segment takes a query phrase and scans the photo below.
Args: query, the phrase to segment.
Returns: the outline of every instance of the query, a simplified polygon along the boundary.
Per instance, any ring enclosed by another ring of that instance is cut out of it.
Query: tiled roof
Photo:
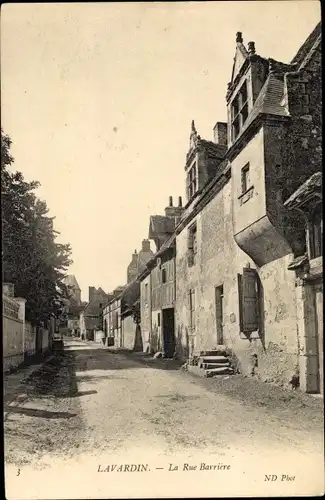
[[[152,215],[154,216],[150,216],[150,226],[149,233],[152,234],[158,234],[171,233],[174,231],[175,225],[175,219],[170,217],[158,215]]]
[[[140,295],[140,285],[139,281],[135,280],[129,284],[122,293],[121,298],[124,307],[131,307],[139,297]]]
[[[302,203],[308,199],[312,195],[316,193],[321,193],[322,189],[322,172],[316,172],[295,191],[288,199],[284,204],[289,209]]]
[[[301,65],[316,41],[321,34],[321,22],[317,24],[317,25],[313,31],[306,40],[300,48],[295,56],[291,62],[292,64],[296,64],[295,63],[299,66]]]
[[[252,111],[244,127],[247,128],[259,114],[268,114],[285,117],[290,116],[285,106],[281,104],[284,94],[284,80],[283,75],[281,75],[270,73],[256,100]]]

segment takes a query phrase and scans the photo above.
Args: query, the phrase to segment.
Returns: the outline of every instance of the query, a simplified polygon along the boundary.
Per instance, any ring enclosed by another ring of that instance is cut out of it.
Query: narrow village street
[[[253,379],[237,376],[208,379],[197,377],[181,370],[175,361],[159,359],[155,360],[143,354],[112,351],[94,342],[66,339],[64,352],[53,355],[46,363],[35,370],[10,393],[10,379],[17,379],[17,375],[7,375],[5,382],[5,449],[8,474],[14,478],[10,483],[11,489],[19,488],[19,477],[29,479],[39,471],[51,471],[55,485],[59,486],[57,471],[67,463],[74,465],[70,473],[77,471],[76,464],[88,463],[87,470],[95,475],[96,481],[113,481],[112,474],[98,474],[98,470],[104,470],[111,464],[146,464],[162,477],[173,463],[183,468],[184,464],[229,465],[240,473],[243,464],[265,463],[266,468],[256,472],[256,482],[263,482],[265,474],[291,474],[297,464],[292,462],[292,457],[301,457],[298,467],[301,475],[294,480],[300,484],[307,484],[310,470],[303,467],[320,467],[322,463],[323,440],[322,399],[294,391],[288,392]],[[131,481],[143,474],[123,474],[123,481]],[[284,486],[284,492],[289,494],[291,486],[289,480]],[[227,482],[227,471],[223,470],[222,477]]]

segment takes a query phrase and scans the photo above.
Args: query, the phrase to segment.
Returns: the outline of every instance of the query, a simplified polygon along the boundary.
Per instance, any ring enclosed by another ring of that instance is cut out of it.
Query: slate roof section
[[[305,59],[306,58],[316,42],[320,39],[321,35],[321,22],[319,22],[312,32],[300,48],[295,56],[292,60],[291,62],[292,64],[296,64],[300,67],[303,63]]]
[[[159,215],[152,215],[151,217],[150,215],[149,237],[151,239],[150,235],[153,234],[162,234],[171,233],[174,231],[175,227],[175,219],[170,217]]]
[[[135,303],[139,298],[140,296],[140,283],[138,280],[134,280],[134,281],[130,283],[122,293],[121,298],[121,304],[122,312],[130,311]]]
[[[306,201],[311,197],[316,194],[322,194],[322,172],[316,172],[295,191],[288,199],[284,204],[288,209],[294,208],[294,207],[298,206]]]
[[[284,75],[274,74],[276,73],[270,73],[265,82],[257,98],[252,111],[248,117],[247,121],[244,128],[245,129],[252,123],[259,114],[264,114],[285,117],[290,116],[286,106],[281,104],[284,96]]]

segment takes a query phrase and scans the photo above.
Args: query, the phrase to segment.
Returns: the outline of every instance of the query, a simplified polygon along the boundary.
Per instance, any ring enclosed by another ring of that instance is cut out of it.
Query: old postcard
[[[7,500],[264,497],[324,495],[323,373],[322,166],[322,110],[320,2],[288,1],[37,3],[6,3],[1,10],[1,146],[2,266],[5,490]]]

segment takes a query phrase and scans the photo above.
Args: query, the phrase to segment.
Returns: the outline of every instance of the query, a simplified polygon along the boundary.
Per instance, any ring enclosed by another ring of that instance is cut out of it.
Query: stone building
[[[185,165],[188,200],[180,222],[176,228],[176,325],[177,351],[184,357],[196,355],[205,350],[212,350],[221,345],[227,347],[232,353],[241,372],[248,375],[252,374],[285,385],[299,372],[301,387],[315,392],[315,385],[306,386],[307,367],[303,368],[299,350],[297,304],[296,278],[290,267],[293,261],[306,251],[304,218],[295,210],[290,210],[284,203],[310,175],[320,170],[321,154],[321,123],[320,26],[319,24],[289,64],[264,58],[256,54],[255,45],[252,41],[245,47],[241,33],[237,33],[236,50],[232,74],[227,94],[228,124],[216,123],[214,141],[203,141],[192,124],[190,146]]]
[[[304,216],[305,221],[306,253],[295,258],[288,267],[295,272],[296,282],[297,327],[299,343],[299,371],[301,388],[308,392],[319,392],[324,395],[323,348],[323,269],[322,265],[323,239],[322,185],[322,172],[316,172],[296,190],[284,204],[290,210],[296,210]]]
[[[83,309],[80,313],[79,321],[80,335],[84,338],[88,340],[95,340],[95,332],[98,330],[102,330],[102,312],[104,305],[110,300],[110,296],[103,291],[100,287],[97,289],[91,285],[89,288],[89,300],[87,305],[85,305]]]
[[[69,296],[69,305],[73,305],[80,306],[81,304],[81,290],[79,285],[74,275],[67,275],[63,280],[63,284],[67,287]]]
[[[175,350],[175,313],[174,309],[175,299],[175,256],[176,250],[174,232],[183,212],[182,200],[179,196],[178,206],[173,206],[173,199],[169,196],[169,204],[165,209],[165,215],[154,215],[150,217],[149,226],[149,236],[155,243],[157,251],[138,278],[140,285],[140,310],[142,345],[144,350],[152,352],[162,351],[166,357],[172,357]]]
[[[109,343],[121,348],[133,349],[139,344],[138,340],[141,336],[139,330],[140,326],[140,322],[135,320],[136,314],[139,309],[140,288],[140,284],[137,278],[154,254],[150,247],[150,241],[147,239],[143,239],[140,252],[134,251],[131,261],[127,268],[127,284],[114,290],[113,296],[104,307],[103,312],[103,318],[104,332],[108,332]]]
[[[62,280],[67,289],[69,297],[65,302],[64,312],[66,316],[67,320],[66,326],[69,334],[76,335],[80,335],[80,314],[84,308],[86,304],[81,301],[81,290],[79,285],[74,275],[68,275]]]

